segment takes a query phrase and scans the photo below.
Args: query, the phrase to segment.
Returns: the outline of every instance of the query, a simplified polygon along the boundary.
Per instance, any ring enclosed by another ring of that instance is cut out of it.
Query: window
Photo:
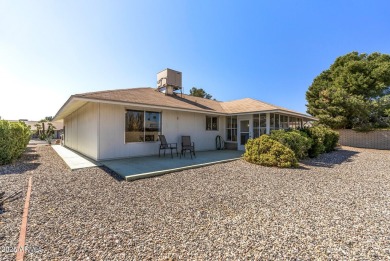
[[[294,129],[295,127],[295,117],[289,117],[289,127],[290,129]]]
[[[160,125],[161,121],[160,116],[162,115],[158,112],[145,112],[145,141],[156,141],[158,136],[159,135],[161,130]]]
[[[218,131],[216,130],[218,130],[218,117],[216,117],[206,116],[206,130]]]
[[[266,114],[262,113],[264,114],[254,114],[253,117],[253,138],[256,138],[260,136],[261,135],[266,133]]]
[[[270,132],[273,130],[275,130],[275,114],[271,113],[270,114]]]
[[[280,115],[280,127],[283,129],[288,129],[288,116]]]
[[[303,126],[303,120],[301,118],[293,117],[289,117],[289,128],[293,129],[302,128]]]
[[[226,126],[227,134],[226,141],[231,141],[236,142],[237,140],[237,117],[235,116],[228,116],[226,119]]]
[[[132,110],[127,110],[125,118],[125,142],[138,142],[153,141],[157,141],[158,136],[161,132],[161,113],[159,112],[136,111]]]
[[[275,114],[275,128],[276,130],[280,129],[280,115],[279,114]]]
[[[260,135],[260,127],[259,114],[254,114],[253,117],[253,138],[258,138]]]
[[[262,113],[264,114],[260,114],[260,135],[265,134],[266,134],[266,114]]]

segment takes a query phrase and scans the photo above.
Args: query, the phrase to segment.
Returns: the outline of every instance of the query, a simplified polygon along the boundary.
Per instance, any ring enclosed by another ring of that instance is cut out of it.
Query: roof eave
[[[289,110],[276,109],[273,109],[269,110],[260,110],[243,112],[229,113],[226,114],[231,115],[245,115],[257,113],[282,113],[297,116],[305,118],[311,120],[317,121],[319,119],[312,117],[312,116],[296,112],[288,111]]]
[[[56,121],[64,119],[62,118],[59,119],[58,117],[60,114],[71,101],[75,96],[76,95],[71,95],[68,99],[62,106],[55,115],[52,120],[52,121]]]
[[[234,113],[228,112],[222,112],[210,110],[201,110],[187,109],[175,107],[154,105],[139,103],[119,101],[113,100],[83,97],[76,94],[69,97],[69,98],[59,110],[54,117],[52,121],[56,121],[64,119],[69,113],[60,117],[61,114],[72,101],[80,101],[101,103],[114,104],[126,106],[132,106],[144,108],[164,109],[169,110],[188,112],[193,112],[205,114],[209,114],[222,116],[235,115],[245,115],[257,113],[282,113],[302,117],[306,119],[315,121],[319,120],[311,116],[296,112],[280,109],[256,110],[255,111],[239,112]],[[72,113],[73,111],[69,112]]]
[[[162,106],[146,104],[141,103],[127,102],[113,100],[103,99],[91,98],[81,97],[77,95],[72,95],[68,100],[61,108],[54,118],[55,120],[59,120],[63,118],[58,119],[56,118],[66,107],[71,101],[76,100],[90,102],[103,103],[120,105],[127,106],[132,106],[144,108],[164,109],[178,111],[191,112],[195,112],[205,114],[221,115],[225,115],[226,113],[210,110],[197,110],[180,108],[176,107],[166,106]]]

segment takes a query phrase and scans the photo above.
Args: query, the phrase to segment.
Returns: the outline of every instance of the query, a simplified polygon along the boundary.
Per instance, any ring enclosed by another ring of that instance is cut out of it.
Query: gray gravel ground
[[[4,213],[0,215],[0,260],[14,260],[16,255],[15,253],[19,238],[19,233],[21,224],[24,205],[24,200],[28,184],[28,175],[33,173],[39,164],[38,161],[39,154],[36,153],[36,146],[29,146],[26,151],[19,160],[12,164],[4,166],[0,166],[0,193],[5,192],[4,198],[14,195],[15,196],[8,200],[4,205]],[[20,192],[20,193],[16,195],[14,194]]]
[[[40,164],[27,167],[25,172],[17,170],[30,162],[8,167],[0,167],[0,173],[19,172],[23,173],[0,175],[1,188],[13,191],[26,188],[28,175],[34,176],[27,237],[27,245],[39,250],[27,255],[27,260],[102,260],[118,260],[215,259],[232,260],[255,259],[347,259],[365,260],[367,259],[390,259],[390,151],[382,151],[347,148],[323,155],[316,159],[303,161],[298,169],[284,169],[268,168],[247,163],[242,160],[174,173],[158,177],[130,182],[116,180],[115,174],[104,168],[90,168],[71,172],[50,147],[34,147],[40,157],[35,160]],[[0,215],[3,236],[0,240],[1,245],[15,244],[23,199],[9,205],[8,219]],[[0,253],[2,260],[10,257]]]

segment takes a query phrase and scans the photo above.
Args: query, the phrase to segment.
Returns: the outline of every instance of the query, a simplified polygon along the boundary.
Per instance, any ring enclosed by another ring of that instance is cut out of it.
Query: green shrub
[[[245,144],[246,151],[244,155],[245,160],[249,162],[265,166],[290,167],[294,167],[298,165],[297,160],[293,151],[279,142],[270,138],[271,137],[267,135],[263,135],[258,138],[254,139],[249,139],[246,145]]]
[[[272,130],[270,137],[275,140],[281,143],[291,149],[295,154],[295,155],[298,159],[302,159],[307,157],[308,156],[308,152],[311,147],[313,143],[312,139],[308,137],[309,136],[305,133],[295,130],[288,131],[282,130],[274,130],[273,132]]]
[[[12,137],[11,132],[11,127],[9,122],[4,120],[0,120],[0,165],[6,164],[12,160],[13,151],[11,137]]]
[[[325,139],[324,143],[325,147],[325,151],[328,152],[334,151],[338,143],[339,137],[339,133],[329,128],[323,127],[325,132]]]
[[[316,157],[320,154],[327,152],[333,151],[337,145],[338,140],[339,138],[339,134],[331,129],[327,127],[323,126],[313,126],[315,127],[305,128],[301,130],[301,131],[307,134],[313,141],[313,143],[311,147],[308,152],[310,158],[311,157]]]
[[[311,138],[313,142],[311,147],[308,151],[308,153],[309,157],[313,158],[325,152],[325,147],[324,143],[325,139],[325,134],[320,127],[315,126],[315,127],[306,128],[301,130],[303,132],[307,133],[307,135]]]
[[[9,122],[4,120],[0,120],[0,165],[8,164],[21,156],[27,146],[30,139],[30,128],[23,122]]]

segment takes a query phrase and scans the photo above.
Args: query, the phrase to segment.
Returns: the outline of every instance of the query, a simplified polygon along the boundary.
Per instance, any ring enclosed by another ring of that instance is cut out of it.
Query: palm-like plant
[[[39,137],[41,133],[42,128],[41,124],[38,123],[34,125],[36,128],[36,135]]]

